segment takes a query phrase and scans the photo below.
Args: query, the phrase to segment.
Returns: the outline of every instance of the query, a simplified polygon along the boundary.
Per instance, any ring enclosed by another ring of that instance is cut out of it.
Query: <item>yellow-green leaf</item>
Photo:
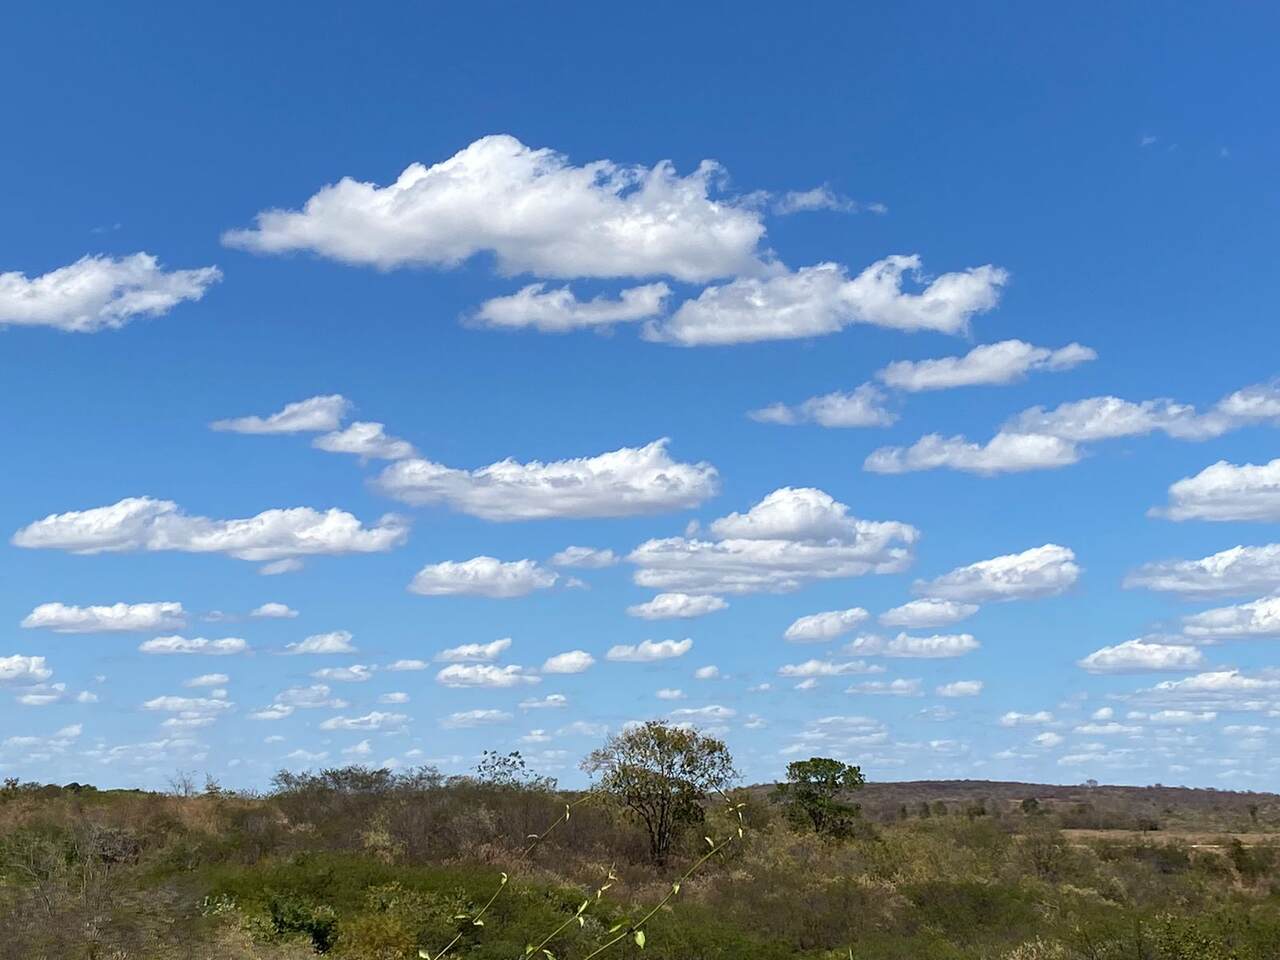
[[[643,930],[636,930],[634,934],[634,940],[637,946],[642,949],[645,947],[646,938]]]

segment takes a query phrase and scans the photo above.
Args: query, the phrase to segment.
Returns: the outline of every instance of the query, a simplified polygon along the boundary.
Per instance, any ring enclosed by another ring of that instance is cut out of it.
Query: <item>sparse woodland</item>
[[[170,793],[150,793],[8,782],[0,793],[0,954],[6,960],[105,958],[300,958],[322,954],[343,960],[456,957],[513,960],[533,955],[561,960],[642,956],[666,960],[849,960],[1274,960],[1280,956],[1280,798],[1268,795],[1154,788],[1060,787],[976,782],[862,785],[858,769],[821,758],[794,764],[783,786],[730,789],[732,762],[711,739],[655,728],[649,743],[608,744],[586,761],[599,775],[595,792],[559,792],[552,781],[529,775],[518,755],[488,755],[474,776],[447,779],[430,769],[394,773],[356,767],[280,776],[263,796],[232,793],[179,778]],[[661,845],[644,809],[665,797]]]

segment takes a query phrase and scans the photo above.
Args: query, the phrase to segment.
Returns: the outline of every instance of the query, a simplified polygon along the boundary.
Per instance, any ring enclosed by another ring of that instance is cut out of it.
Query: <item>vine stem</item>
[[[593,799],[597,794],[591,792],[571,802],[565,804],[564,813],[540,834],[530,836],[531,843],[524,848],[517,862],[527,859],[532,853],[557,827],[569,821],[572,808]],[[487,902],[474,916],[461,916],[456,919],[470,919],[470,927],[483,926],[483,917],[507,886],[509,879],[507,873],[502,873],[499,885]],[[442,960],[461,940],[464,930],[459,930],[452,939],[438,952],[433,956],[425,948],[419,950],[419,957],[423,960]]]
[[[643,930],[645,924],[678,894],[681,885],[704,864],[735,839],[741,838],[742,831],[740,827],[737,832],[723,839],[689,867],[672,885],[668,893],[639,920],[585,956],[581,960],[591,960],[621,941]]]

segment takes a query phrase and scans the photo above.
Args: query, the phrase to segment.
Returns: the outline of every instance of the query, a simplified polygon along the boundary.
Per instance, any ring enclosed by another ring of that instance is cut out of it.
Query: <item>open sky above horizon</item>
[[[426,6],[228,3],[212,9],[140,4],[12,9],[0,46],[9,148],[0,152],[0,397],[11,412],[0,489],[0,777],[159,787],[179,767],[237,786],[264,786],[274,771],[361,762],[468,772],[484,749],[520,750],[537,770],[578,785],[577,760],[627,722],[661,717],[722,735],[748,781],[778,778],[788,761],[821,754],[861,764],[870,779],[974,778],[1280,789],[1280,369],[1276,10],[1255,4],[1185,5],[1154,18],[1144,5],[866,5]]]

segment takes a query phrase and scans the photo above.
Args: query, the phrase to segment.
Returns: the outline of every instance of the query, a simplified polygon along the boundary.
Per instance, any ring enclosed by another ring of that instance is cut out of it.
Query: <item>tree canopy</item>
[[[677,836],[685,825],[702,820],[703,812],[700,802],[708,793],[725,789],[737,776],[729,750],[721,740],[659,721],[650,721],[609,737],[605,744],[583,760],[582,769],[599,779],[598,786],[644,823],[649,840],[651,856],[655,863],[664,863]]]

